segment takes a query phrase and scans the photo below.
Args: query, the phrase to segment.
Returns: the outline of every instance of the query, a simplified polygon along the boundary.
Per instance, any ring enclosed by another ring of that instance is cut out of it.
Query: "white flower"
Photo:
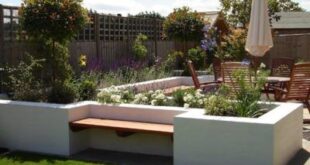
[[[118,103],[121,102],[121,96],[117,95],[111,95],[111,100],[114,100],[112,101]]]
[[[263,63],[261,63],[260,66],[260,68],[266,68],[266,65]]]
[[[190,106],[190,105],[186,103],[185,105],[184,103],[184,108],[189,108]]]
[[[203,105],[203,100],[201,99],[199,99],[198,102],[199,105]]]
[[[157,103],[157,101],[156,100],[152,100],[151,103],[151,105],[155,106]]]

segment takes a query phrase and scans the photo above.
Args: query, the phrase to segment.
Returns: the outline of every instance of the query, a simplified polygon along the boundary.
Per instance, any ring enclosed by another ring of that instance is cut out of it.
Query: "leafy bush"
[[[209,95],[205,100],[205,106],[206,114],[210,115],[219,116],[236,116],[236,113],[234,109],[233,105],[230,100],[226,99],[228,98],[222,95]]]
[[[132,47],[134,55],[135,55],[135,58],[140,59],[144,59],[147,55],[148,51],[145,45],[144,46],[144,42],[148,40],[147,36],[140,33],[136,38],[133,44],[133,47]]]
[[[171,76],[171,72],[167,71],[161,66],[154,66],[152,67],[146,67],[141,69],[137,69],[125,67],[119,69],[115,71],[112,71],[105,73],[102,74],[100,79],[101,79],[99,83],[99,87],[103,88],[104,87],[108,87],[112,85],[120,85],[124,84],[133,83],[157,79],[164,78]]]
[[[206,52],[199,47],[195,48],[189,49],[188,53],[188,57],[187,58],[192,61],[194,66],[195,66],[195,69],[205,69]]]
[[[98,82],[97,79],[100,79],[100,74],[98,74],[91,72],[83,72],[79,77],[74,83],[77,87],[78,91],[78,100],[81,101],[92,100],[96,98],[97,91],[97,86]]]
[[[247,31],[243,29],[235,29],[230,32],[232,33],[224,37],[224,41],[223,41],[221,49],[218,49],[218,51],[216,55],[216,57],[220,58],[222,61],[229,60],[241,61],[246,57],[247,53],[245,49]]]
[[[96,94],[96,87],[97,87],[95,82],[88,80],[84,80],[79,84],[78,88],[79,98],[79,100],[83,101],[87,100],[91,100],[95,98]]]
[[[43,60],[38,60],[34,59],[31,55],[27,55],[25,59],[20,62],[17,66],[13,68],[7,67],[5,69],[5,76],[4,84],[6,92],[10,95],[13,100],[30,101],[40,101],[44,100],[42,86],[40,82],[36,77],[34,71],[41,67],[41,62],[42,64]]]
[[[71,68],[68,62],[69,57],[68,52],[68,44],[84,26],[88,21],[88,17],[87,10],[81,6],[82,0],[77,0],[24,0],[20,9],[20,20],[22,27],[27,33],[28,37],[43,46],[38,50],[38,54],[47,60],[43,65],[43,75],[45,88],[49,88],[52,87],[50,95],[48,97],[48,101],[56,103],[65,103],[72,102],[76,96],[76,92],[73,86],[67,82],[72,78]]]
[[[218,115],[223,116],[230,115],[228,116],[249,117],[259,117],[262,113],[261,109],[262,109],[258,103],[260,99],[261,94],[261,90],[266,81],[266,73],[262,72],[258,73],[258,75],[256,79],[256,83],[250,84],[246,79],[246,72],[240,70],[236,70],[233,74],[232,78],[240,88],[236,93],[235,95],[231,95],[231,89],[226,87],[227,86],[222,86],[218,92],[212,96],[208,96],[205,103],[206,114],[211,115]]]
[[[163,24],[164,33],[169,39],[173,39],[183,41],[196,41],[200,40],[202,36],[202,32],[201,31],[204,25],[202,17],[196,11],[192,11],[189,7],[184,7],[180,8],[176,8],[172,13],[170,13],[166,19]]]
[[[184,107],[185,104],[184,97],[186,95],[189,93],[193,94],[195,93],[195,89],[193,88],[189,88],[191,89],[186,89],[184,90],[180,89],[175,91],[175,92],[172,93],[172,97],[174,105],[181,107]]]
[[[32,37],[41,39],[45,41],[50,40],[56,41],[62,43],[66,42],[71,39],[82,29],[83,29],[88,20],[87,10],[81,6],[82,0],[57,0],[59,1],[51,0],[24,0],[21,7],[20,12],[20,20],[24,30],[26,30],[28,35]]]
[[[53,103],[59,103],[64,104],[71,103],[75,101],[78,95],[77,89],[75,85],[71,82],[66,81],[65,83],[56,83],[53,85],[51,90],[48,96],[48,102]]]
[[[197,91],[192,91],[186,92],[184,98],[183,97],[184,103],[184,107],[189,108],[187,107],[196,108],[203,108],[204,106],[205,99],[205,95],[204,94],[203,95],[201,90],[195,90]]]

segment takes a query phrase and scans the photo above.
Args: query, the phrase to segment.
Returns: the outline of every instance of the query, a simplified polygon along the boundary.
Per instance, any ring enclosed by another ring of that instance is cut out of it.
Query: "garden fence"
[[[77,68],[78,62],[80,55],[86,55],[89,60],[93,63],[101,63],[105,69],[111,69],[130,61],[133,56],[131,49],[133,41],[137,34],[142,33],[148,36],[149,40],[146,44],[148,50],[148,57],[163,57],[167,55],[167,53],[173,50],[179,50],[182,46],[182,44],[174,41],[166,41],[161,39],[162,35],[162,20],[158,19],[145,18],[125,17],[99,14],[95,13],[90,13],[91,22],[79,33],[75,41],[70,44],[70,60],[73,68]],[[24,34],[19,31],[18,7],[4,6],[0,5],[0,57],[2,66],[5,64],[17,64],[25,53],[25,52],[34,53],[35,51],[34,47],[31,43],[23,42]],[[308,47],[310,43],[310,34],[299,34],[297,35],[292,34],[288,35],[278,35],[274,37],[274,46],[268,54],[264,58],[264,62],[268,65],[270,64],[272,58],[281,57],[289,57],[297,59],[310,60],[310,51]],[[188,47],[192,47],[196,44],[192,43]]]

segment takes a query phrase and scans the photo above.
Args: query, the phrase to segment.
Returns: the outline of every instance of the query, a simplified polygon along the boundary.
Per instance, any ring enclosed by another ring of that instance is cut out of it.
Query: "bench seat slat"
[[[89,118],[71,122],[70,125],[71,128],[102,128],[113,129],[117,131],[139,132],[148,133],[155,133],[172,135],[173,133],[173,125],[165,124],[149,123],[141,122],[129,121],[115,120],[103,119]]]

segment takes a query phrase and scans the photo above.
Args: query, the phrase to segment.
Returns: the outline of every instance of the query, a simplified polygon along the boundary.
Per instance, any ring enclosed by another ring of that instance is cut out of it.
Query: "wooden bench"
[[[91,128],[98,128],[111,129],[115,130],[118,136],[125,137],[130,135],[134,133],[153,133],[173,136],[173,134],[174,130],[173,125],[167,124],[150,123],[142,122],[128,121],[120,120],[100,119],[94,118],[87,118],[82,120],[74,121],[69,123],[71,130],[75,132],[78,131]]]

